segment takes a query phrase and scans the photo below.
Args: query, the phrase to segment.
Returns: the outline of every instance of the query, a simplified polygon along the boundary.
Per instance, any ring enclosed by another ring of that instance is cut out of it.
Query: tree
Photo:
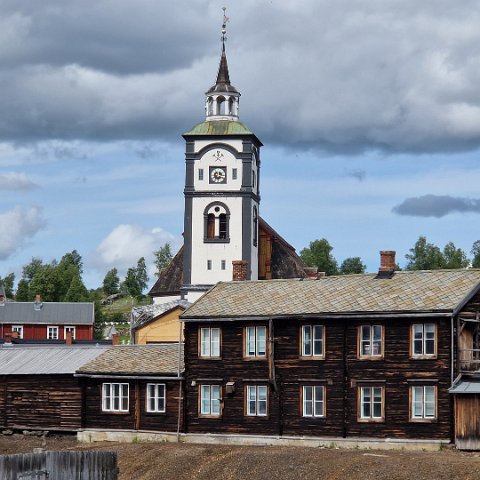
[[[18,283],[15,297],[16,301],[30,301],[31,299],[29,291],[29,284],[27,280],[23,278]]]
[[[147,286],[148,281],[149,279],[147,274],[146,265],[144,257],[141,257],[138,261],[136,267],[132,267],[128,269],[125,279],[120,288],[127,291],[129,295],[136,297],[141,297],[143,292]]]
[[[406,266],[406,270],[431,270],[444,268],[445,260],[440,248],[428,242],[425,236],[420,236],[414,247],[410,249],[410,253],[405,255],[408,262]]]
[[[32,280],[35,275],[36,272],[43,266],[43,262],[42,259],[33,256],[29,264],[23,266],[22,271],[22,278],[29,282]]]
[[[142,257],[137,262],[136,272],[138,284],[141,294],[147,287],[149,278],[147,274],[147,270],[146,266],[145,259],[146,258]]]
[[[472,267],[475,268],[480,268],[480,240],[476,240],[478,241],[475,241],[472,247],[472,249],[470,253],[473,255],[472,263]]]
[[[173,258],[171,251],[171,247],[169,243],[165,243],[163,247],[153,253],[155,257],[154,263],[156,267],[156,271],[155,275],[158,277],[163,269],[169,265]]]
[[[107,272],[103,281],[103,291],[106,295],[110,295],[115,294],[119,292],[119,288],[120,280],[118,274],[118,269],[114,268]]]
[[[35,274],[29,284],[29,296],[35,298],[35,295],[40,295],[44,301],[55,302],[61,301],[59,293],[59,287],[60,281],[56,265],[52,263],[53,264],[46,264],[41,266]]]
[[[360,257],[350,257],[345,259],[342,263],[340,267],[340,274],[346,275],[351,274],[360,274],[365,273],[366,269],[366,265],[363,264]]]
[[[311,241],[308,247],[304,248],[300,253],[300,256],[307,266],[317,267],[319,271],[324,272],[328,275],[334,275],[338,273],[338,265],[336,260],[331,253],[333,248],[326,239]]]
[[[450,242],[445,245],[443,252],[444,260],[444,268],[449,269],[457,269],[466,268],[469,266],[470,262],[465,253],[461,248],[456,248],[453,242]]]
[[[6,298],[7,297],[13,298],[13,290],[15,278],[15,273],[11,273],[7,275],[2,279],[0,276],[0,286],[1,284],[4,288]]]
[[[80,276],[80,273],[77,272],[72,279],[69,287],[65,295],[62,300],[66,302],[81,302],[88,301],[89,294]]]

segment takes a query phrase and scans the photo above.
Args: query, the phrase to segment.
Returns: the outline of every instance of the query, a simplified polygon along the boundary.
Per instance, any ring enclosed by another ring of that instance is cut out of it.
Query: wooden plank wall
[[[480,450],[480,395],[476,394],[469,395],[455,395],[455,441],[457,448],[464,450]]]

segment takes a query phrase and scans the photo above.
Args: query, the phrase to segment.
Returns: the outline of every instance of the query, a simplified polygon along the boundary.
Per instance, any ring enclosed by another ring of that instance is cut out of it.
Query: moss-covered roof
[[[246,134],[253,135],[253,133],[247,126],[240,122],[229,120],[216,120],[214,121],[205,121],[196,125],[189,131],[183,134],[184,136],[191,135],[220,136],[218,135],[244,135]]]

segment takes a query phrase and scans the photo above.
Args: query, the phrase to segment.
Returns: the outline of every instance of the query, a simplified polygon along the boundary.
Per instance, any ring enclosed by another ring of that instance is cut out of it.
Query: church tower
[[[258,279],[259,213],[260,194],[259,189],[260,159],[259,152],[262,145],[258,138],[239,120],[239,104],[240,94],[230,82],[225,46],[227,17],[224,10],[224,21],[222,27],[222,49],[216,82],[205,94],[205,119],[183,135],[186,142],[186,171],[184,195],[185,199],[183,278],[182,294],[187,301],[195,301],[217,282],[232,280],[232,261],[242,261],[247,273],[246,280]]]

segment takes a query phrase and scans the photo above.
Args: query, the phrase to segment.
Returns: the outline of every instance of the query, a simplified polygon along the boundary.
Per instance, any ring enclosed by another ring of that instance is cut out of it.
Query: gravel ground
[[[78,444],[73,436],[46,436],[46,450],[93,450],[97,449],[117,451],[120,471],[120,480],[156,480],[160,479],[191,480],[235,479],[264,480],[280,479],[325,480],[370,480],[480,480],[480,453],[467,453],[449,449],[436,452],[416,452],[361,450],[353,450],[329,448],[273,447],[251,447],[211,446],[158,443],[140,443],[126,444],[112,443]],[[41,438],[21,435],[0,436],[0,454],[32,452],[33,448],[45,446]]]

